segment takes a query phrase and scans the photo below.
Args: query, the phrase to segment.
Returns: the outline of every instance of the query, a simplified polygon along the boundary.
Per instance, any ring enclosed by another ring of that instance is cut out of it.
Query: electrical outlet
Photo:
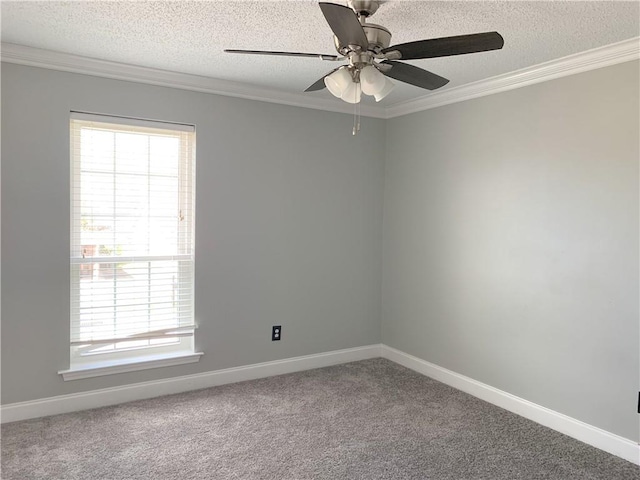
[[[272,327],[272,341],[279,341],[281,338],[282,327],[279,325]]]

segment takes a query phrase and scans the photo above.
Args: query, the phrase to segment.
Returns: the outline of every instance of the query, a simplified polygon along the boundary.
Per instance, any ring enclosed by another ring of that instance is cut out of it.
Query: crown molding
[[[108,61],[14,44],[1,43],[1,61],[10,63],[127,81],[240,98],[341,113],[353,114],[353,106],[340,101],[313,97],[306,95],[279,91],[240,83],[206,77]],[[363,117],[386,118],[385,108],[380,107],[361,105],[360,112]]]
[[[502,92],[575,74],[639,59],[640,55],[640,36],[631,39],[571,55],[487,79],[434,93],[415,99],[390,106],[386,109],[386,118],[392,118],[484,96]]]
[[[1,60],[5,62],[108,78],[213,94],[334,112],[352,114],[353,106],[339,101],[286,92],[218,79],[96,59],[8,43],[1,43]],[[361,104],[361,116],[388,119],[446,105],[502,92],[575,74],[640,59],[640,36],[624,41],[590,50],[472,83],[429,94],[419,98],[395,104],[386,108]]]

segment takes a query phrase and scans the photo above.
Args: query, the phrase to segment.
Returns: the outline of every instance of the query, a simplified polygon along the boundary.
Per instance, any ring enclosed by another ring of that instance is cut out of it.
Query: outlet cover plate
[[[283,328],[279,325],[277,325],[272,327],[272,341],[278,341],[281,339],[282,333],[281,335],[282,329]]]

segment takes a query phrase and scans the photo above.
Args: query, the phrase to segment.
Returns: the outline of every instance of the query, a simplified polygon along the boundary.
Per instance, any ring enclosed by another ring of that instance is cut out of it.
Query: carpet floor
[[[640,479],[639,467],[381,358],[346,364],[74,413],[2,425],[2,478],[6,480],[49,479],[117,480],[124,479],[182,480],[199,479],[432,479],[436,480],[485,479],[489,480],[538,479]]]

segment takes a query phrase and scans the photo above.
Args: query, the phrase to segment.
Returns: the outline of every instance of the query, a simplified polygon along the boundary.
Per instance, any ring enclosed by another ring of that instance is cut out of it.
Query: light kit
[[[390,93],[395,85],[390,81],[371,63],[352,65],[341,67],[324,78],[324,84],[332,95],[349,103],[359,103],[361,99],[361,94],[373,96],[377,102],[381,100]]]

